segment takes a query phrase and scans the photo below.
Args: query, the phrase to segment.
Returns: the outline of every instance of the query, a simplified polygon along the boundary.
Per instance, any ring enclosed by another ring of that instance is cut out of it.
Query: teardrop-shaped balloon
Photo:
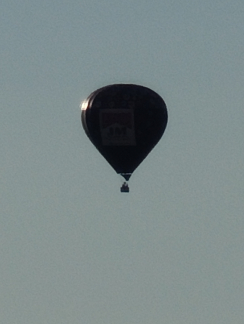
[[[128,180],[133,172],[149,153],[158,142],[164,133],[167,123],[168,118],[166,105],[163,99],[156,93],[150,89],[143,86],[128,84],[116,84],[104,87],[93,92],[82,104],[82,123],[85,131],[90,140],[113,168],[118,173]]]

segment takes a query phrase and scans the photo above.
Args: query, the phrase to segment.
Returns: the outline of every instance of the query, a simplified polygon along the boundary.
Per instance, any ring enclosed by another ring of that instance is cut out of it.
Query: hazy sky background
[[[67,0],[57,1],[3,0],[0,6],[0,143],[1,153],[0,178],[0,322],[6,324],[162,324],[243,324],[244,312],[244,171],[243,128],[244,120],[243,97],[244,71],[244,0],[207,0],[203,1],[181,0]],[[135,172],[130,181],[130,194],[121,194],[119,189],[122,181],[89,141],[81,127],[79,104],[95,89],[112,83],[137,83],[151,88],[163,97],[168,107],[169,122],[162,140]]]

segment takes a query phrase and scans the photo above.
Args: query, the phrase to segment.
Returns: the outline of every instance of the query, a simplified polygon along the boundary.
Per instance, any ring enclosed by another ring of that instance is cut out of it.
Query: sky
[[[244,204],[243,139],[244,27],[244,2],[240,0],[195,1],[191,0],[88,0],[59,0],[55,1],[3,0],[0,6],[0,153],[0,321],[5,324],[82,324],[242,324],[244,315],[243,301],[244,291]],[[90,142],[81,126],[80,117],[80,102],[97,88],[114,83],[134,83],[151,88],[162,96],[167,105],[169,118],[164,136],[150,154],[135,171],[130,181],[130,194],[120,193],[121,179]]]

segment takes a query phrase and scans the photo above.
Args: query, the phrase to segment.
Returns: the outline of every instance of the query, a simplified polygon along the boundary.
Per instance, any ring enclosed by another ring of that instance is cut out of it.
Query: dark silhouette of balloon
[[[156,93],[150,89],[143,86],[128,84],[116,84],[104,87],[93,92],[82,104],[82,123],[85,131],[90,140],[118,174],[121,174],[127,182],[133,172],[149,153],[158,142],[164,133],[167,123],[168,118],[166,105],[163,99]],[[128,192],[126,183],[122,187],[121,191]]]

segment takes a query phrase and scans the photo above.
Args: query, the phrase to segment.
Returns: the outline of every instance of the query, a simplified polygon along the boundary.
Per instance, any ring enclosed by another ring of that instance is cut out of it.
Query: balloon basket
[[[120,189],[120,191],[124,193],[124,192],[128,193],[129,191],[129,187],[127,182],[124,182]]]

